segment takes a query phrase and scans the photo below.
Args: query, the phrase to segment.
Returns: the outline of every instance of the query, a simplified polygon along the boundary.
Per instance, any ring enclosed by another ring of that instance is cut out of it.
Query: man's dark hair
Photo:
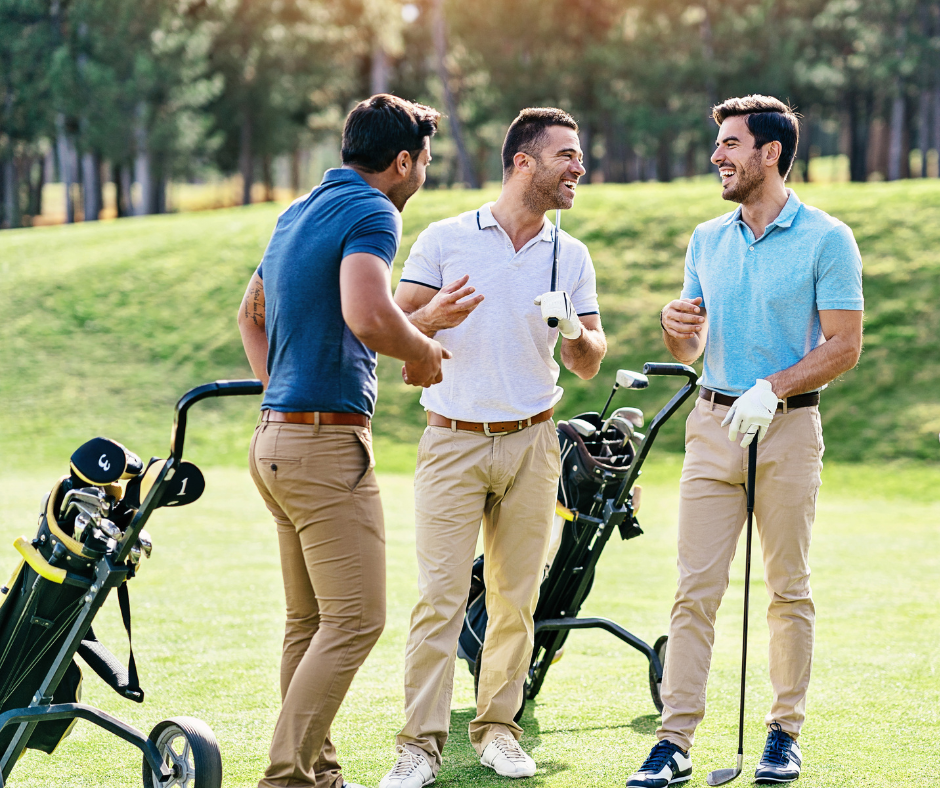
[[[712,108],[712,117],[719,126],[727,117],[744,116],[747,127],[755,139],[755,147],[759,148],[771,141],[779,141],[781,145],[781,155],[778,162],[778,171],[785,180],[795,159],[799,136],[799,116],[795,109],[775,98],[756,94],[738,98],[730,98]]]
[[[382,172],[390,166],[401,151],[408,151],[416,160],[424,146],[424,139],[433,136],[437,130],[440,113],[433,108],[388,94],[377,94],[357,105],[349,114],[346,120],[342,137],[342,164],[354,165],[369,172]]]
[[[548,128],[554,126],[563,126],[578,132],[579,128],[573,117],[563,110],[555,108],[527,108],[522,110],[509,127],[502,147],[503,181],[511,175],[514,166],[513,157],[520,151],[537,158],[544,145],[544,140]]]

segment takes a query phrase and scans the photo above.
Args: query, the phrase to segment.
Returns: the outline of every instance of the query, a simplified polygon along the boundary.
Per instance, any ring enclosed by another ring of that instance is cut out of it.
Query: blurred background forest
[[[387,91],[436,106],[447,116],[435,145],[429,186],[477,186],[499,178],[499,149],[507,123],[526,105],[557,104],[579,120],[589,182],[669,181],[706,172],[715,133],[707,109],[728,96],[760,91],[788,99],[805,117],[794,181],[823,178],[859,181],[937,177],[940,146],[940,0],[453,0],[0,0],[0,226],[7,227],[146,214],[286,198],[315,186],[325,168],[339,163],[339,133],[348,108],[371,93]]]

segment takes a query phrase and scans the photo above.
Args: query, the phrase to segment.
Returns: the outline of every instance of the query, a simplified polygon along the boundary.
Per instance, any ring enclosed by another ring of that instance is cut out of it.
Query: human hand
[[[425,333],[431,335],[437,331],[455,327],[461,324],[472,311],[484,300],[484,296],[480,294],[469,298],[475,291],[475,287],[466,285],[470,275],[465,275],[440,289],[427,304],[420,310],[419,321],[421,330]]]
[[[700,296],[694,299],[677,299],[666,305],[661,314],[661,323],[667,334],[677,339],[688,339],[698,336],[701,331],[705,321],[704,310],[702,306],[703,300]]]
[[[452,354],[436,341],[428,338],[422,356],[418,359],[406,362],[402,369],[402,378],[406,384],[425,388],[442,381],[441,360],[452,358]]]
[[[748,446],[756,434],[758,443],[762,440],[768,429],[776,411],[778,400],[772,389],[771,384],[766,379],[758,379],[753,387],[744,392],[732,405],[721,426],[730,425],[728,440],[735,441],[739,431],[744,433],[740,445],[744,447]]]
[[[576,340],[581,336],[582,326],[566,291],[549,291],[535,298],[535,305],[540,306],[543,320],[547,323],[552,318],[556,319],[559,330],[562,336],[570,340]]]

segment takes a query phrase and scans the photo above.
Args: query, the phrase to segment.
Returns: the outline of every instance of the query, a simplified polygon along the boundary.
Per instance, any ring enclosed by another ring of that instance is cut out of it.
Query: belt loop
[[[320,412],[318,411],[314,413],[314,434],[319,434],[320,428]]]
[[[452,433],[456,433],[457,431],[457,420],[451,419],[450,421],[451,425],[451,429]]]
[[[710,409],[712,413],[713,412],[715,407],[715,399],[716,393],[714,390],[710,391],[711,397],[710,396],[711,407]]]
[[[785,398],[781,400],[783,413],[785,416],[788,412],[788,398]]]

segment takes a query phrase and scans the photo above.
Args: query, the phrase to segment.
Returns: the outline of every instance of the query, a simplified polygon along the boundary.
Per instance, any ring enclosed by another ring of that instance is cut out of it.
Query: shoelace
[[[658,773],[667,763],[672,756],[677,750],[677,746],[666,740],[662,740],[654,747],[640,769],[641,772],[647,772]]]
[[[526,755],[517,742],[514,737],[498,736],[494,741],[495,745],[506,758],[512,762],[526,762]]]
[[[421,765],[421,758],[402,746],[397,744],[396,749],[398,755],[398,759],[395,766],[388,776],[392,778],[401,778],[407,776]]]
[[[791,738],[782,729],[779,723],[773,722],[770,727],[770,731],[762,758],[762,761],[781,766],[785,766],[789,760]]]

